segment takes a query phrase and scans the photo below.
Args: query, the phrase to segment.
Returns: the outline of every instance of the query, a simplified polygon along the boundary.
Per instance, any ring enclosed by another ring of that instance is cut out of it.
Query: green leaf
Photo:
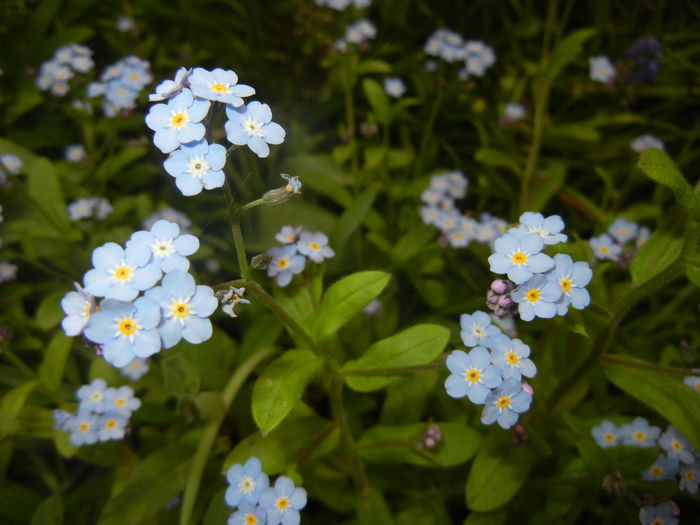
[[[489,167],[503,167],[508,168],[515,173],[519,175],[522,174],[522,170],[519,164],[507,153],[501,150],[493,148],[481,148],[475,151],[474,158],[475,160]]]
[[[443,350],[449,339],[450,331],[441,325],[421,324],[406,329],[390,337],[383,339],[372,344],[359,359],[348,361],[343,368],[343,372],[362,370],[372,371],[373,370],[426,364],[434,360]],[[345,382],[356,391],[367,392],[379,389],[403,377],[399,375],[345,375]]]
[[[391,73],[392,69],[391,65],[384,61],[376,59],[370,59],[362,61],[358,64],[357,69],[357,75],[372,74],[386,74]]]
[[[551,81],[561,72],[563,68],[576,58],[581,51],[585,42],[595,34],[597,30],[590,28],[580,29],[569,34],[556,44],[551,54],[550,59],[546,66],[545,77]]]
[[[562,163],[555,162],[548,165],[543,173],[535,173],[533,178],[529,209],[538,210],[544,209],[546,204],[549,200],[560,188],[565,181],[566,173],[566,166]]]
[[[40,503],[33,514],[31,520],[30,525],[61,525],[63,522],[63,514],[64,510],[61,498],[58,494],[53,494]]]
[[[61,384],[66,362],[72,345],[73,339],[65,335],[59,331],[51,340],[48,345],[41,364],[38,371],[41,382],[44,388],[49,392],[56,392]]]
[[[653,233],[635,254],[630,265],[630,272],[633,282],[637,283],[647,281],[653,278],[678,259],[683,247],[683,227],[685,222],[679,217],[675,217]]]
[[[568,123],[562,124],[548,128],[545,133],[545,139],[571,139],[586,142],[596,142],[600,141],[600,135],[594,127],[588,123],[582,122],[577,123]]]
[[[367,460],[380,463],[404,463],[425,466],[436,466],[445,467],[457,465],[466,462],[475,454],[481,441],[481,436],[477,431],[462,424],[449,423],[432,423],[440,428],[442,439],[438,445],[432,450],[427,450],[422,446],[421,441],[426,430],[431,425],[424,423],[417,423],[399,426],[376,426],[369,429],[358,441],[358,446],[361,456]]]
[[[330,286],[324,295],[313,324],[313,333],[317,341],[321,341],[330,335],[335,333],[373,299],[377,297],[387,285],[391,276],[385,272],[375,271],[366,271],[352,274],[341,279]]]
[[[35,316],[35,322],[38,327],[43,330],[48,330],[56,326],[62,319],[65,315],[60,305],[62,297],[65,295],[65,291],[59,290],[45,296],[42,300],[37,309]]]
[[[163,375],[164,387],[167,392],[173,395],[196,394],[200,388],[200,377],[196,369],[184,356],[181,351],[167,355],[161,362],[161,367]]]
[[[346,174],[329,156],[313,155],[297,155],[287,160],[284,166],[285,171],[300,178],[303,184],[312,190],[328,197],[344,207],[350,206],[353,199],[346,187],[352,181]]]
[[[24,405],[28,397],[37,385],[39,381],[35,380],[31,380],[26,382],[19,386],[7,392],[3,398],[0,408],[5,414],[17,415]]]
[[[632,396],[653,409],[675,426],[692,444],[697,450],[700,446],[700,420],[687,415],[700,413],[700,396],[678,378],[670,377],[653,369],[653,364],[627,356],[615,355],[615,362],[602,362],[603,370],[608,380]]]
[[[695,219],[700,220],[700,200],[676,166],[666,153],[656,148],[651,148],[644,151],[641,155],[637,165],[642,170],[652,179],[668,187],[674,192],[677,202],[691,214]]]
[[[393,525],[396,523],[387,504],[384,499],[381,493],[374,488],[370,487],[363,493],[358,496],[358,500],[356,508],[356,523],[359,525]]]
[[[466,485],[466,496],[467,504],[472,510],[480,512],[488,512],[496,509],[508,503],[524,483],[535,460],[533,453],[525,447],[513,445],[510,435],[495,429],[484,441],[473,463]]]
[[[407,261],[419,253],[421,249],[425,247],[436,235],[436,228],[422,224],[418,224],[409,231],[397,241],[392,251],[395,258],[400,261]]]
[[[379,83],[372,79],[367,78],[362,81],[362,86],[366,96],[376,115],[379,122],[387,125],[390,121],[390,116],[389,101],[388,97]]]
[[[252,413],[257,424],[263,433],[271,431],[280,424],[285,417],[289,414],[301,397],[309,381],[322,365],[322,360],[308,350],[289,350],[267,367],[254,385],[252,399]]]
[[[351,204],[343,213],[336,224],[334,230],[329,236],[333,241],[336,246],[342,246],[360,225],[371,208],[377,195],[377,190],[374,188],[368,188],[354,199]]]
[[[53,164],[45,158],[41,158],[34,163],[28,173],[28,192],[34,203],[44,216],[49,224],[53,226],[59,232],[64,233],[70,229],[70,225],[66,210],[66,206],[57,173]]]
[[[507,510],[498,510],[496,511],[487,513],[475,512],[470,513],[466,520],[464,521],[463,525],[501,525],[505,523],[508,516]]]

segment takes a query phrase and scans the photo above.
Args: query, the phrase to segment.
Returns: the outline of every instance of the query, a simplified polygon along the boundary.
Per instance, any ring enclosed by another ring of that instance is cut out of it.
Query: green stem
[[[420,365],[411,365],[394,367],[367,369],[359,369],[342,371],[343,376],[391,376],[407,374],[418,371],[431,370],[438,370],[446,368],[444,362],[438,363],[431,363]]]
[[[525,168],[522,176],[520,196],[520,213],[528,211],[529,201],[529,187],[538,162],[541,145],[545,114],[549,95],[550,85],[549,81],[543,79],[541,84],[538,88],[534,98],[535,110],[533,128],[533,135],[529,153]]]
[[[444,94],[445,90],[438,87],[438,93],[434,98],[428,119],[423,127],[423,131],[418,156],[414,165],[415,167],[414,174],[417,176],[421,174],[424,160],[435,121],[437,117],[444,98]]]
[[[230,378],[221,395],[225,408],[217,419],[207,424],[203,432],[193,459],[184,490],[180,519],[180,525],[190,525],[192,515],[205,466],[208,459],[222,421],[236,395],[248,377],[259,363],[274,353],[275,348],[265,348],[252,355],[237,368]]]
[[[240,272],[244,278],[248,272],[248,265],[243,238],[240,226],[239,211],[235,209],[235,203],[232,190],[227,176],[225,179],[224,191],[227,201],[227,208],[231,225],[232,232],[236,254]]]
[[[263,204],[264,200],[260,198],[246,204],[241,207],[236,211],[237,215],[239,215],[246,211],[247,211],[256,207]]]
[[[676,367],[672,367],[653,364],[630,360],[623,357],[609,354],[602,354],[599,358],[603,361],[620,365],[651,370],[661,373],[674,376],[687,376],[695,374],[692,370]]]

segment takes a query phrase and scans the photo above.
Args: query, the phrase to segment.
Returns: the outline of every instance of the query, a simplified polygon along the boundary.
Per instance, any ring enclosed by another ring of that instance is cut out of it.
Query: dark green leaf
[[[66,362],[73,342],[73,338],[68,337],[59,331],[51,340],[47,346],[43,361],[39,367],[39,377],[45,389],[51,392],[57,391],[61,383]]]
[[[358,227],[362,222],[373,204],[377,194],[376,188],[369,188],[354,199],[351,204],[343,213],[336,224],[334,230],[329,236],[333,241],[336,246],[343,246],[350,236]]]
[[[569,34],[556,44],[551,54],[550,59],[546,66],[545,75],[551,82],[562,70],[565,66],[575,59],[581,51],[585,42],[589,39],[596,33],[596,29],[587,28],[577,30]]]
[[[30,525],[61,525],[63,522],[63,503],[60,496],[57,494],[53,494],[41,502],[32,516]]]

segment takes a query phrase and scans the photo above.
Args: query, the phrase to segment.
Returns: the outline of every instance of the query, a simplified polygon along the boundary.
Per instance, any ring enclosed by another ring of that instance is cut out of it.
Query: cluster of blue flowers
[[[639,517],[641,525],[678,525],[679,521],[677,517],[680,513],[676,505],[672,502],[663,502],[657,505],[651,505],[642,507],[639,513]]]
[[[16,175],[20,173],[22,169],[22,162],[19,157],[11,153],[0,154],[0,184],[6,184],[8,175]]]
[[[472,75],[480,77],[484,75],[485,71],[495,63],[496,56],[492,48],[481,41],[473,40],[464,40],[462,36],[451,30],[442,28],[435,31],[428,39],[424,47],[424,51],[428,55],[440,58],[449,63],[464,62],[464,66],[458,73],[460,79],[465,81]]]
[[[229,486],[225,494],[225,500],[228,505],[238,509],[229,517],[228,525],[298,525],[301,520],[300,512],[307,504],[307,494],[304,488],[296,487],[291,477],[279,476],[271,488],[268,477],[262,470],[261,461],[256,457],[252,457],[243,465],[237,464],[230,467],[226,474]]]
[[[141,400],[135,397],[133,389],[128,386],[122,386],[118,388],[107,387],[105,379],[98,378],[87,384],[80,387],[76,392],[76,397],[79,403],[76,415],[59,409],[53,411],[55,429],[70,432],[70,442],[76,446],[89,445],[93,443],[124,439],[131,416],[141,405]]]
[[[633,256],[634,252],[642,246],[648,239],[651,233],[649,229],[634,222],[618,217],[610,225],[607,232],[590,239],[589,243],[593,250],[595,257],[600,260],[623,261],[628,261]]]
[[[666,454],[661,453],[653,464],[642,473],[642,478],[647,481],[679,480],[679,490],[685,490],[692,494],[697,494],[700,478],[700,455],[683,435],[675,427],[668,425],[666,432],[662,433],[659,427],[651,426],[645,418],[638,417],[628,424],[624,424],[619,427],[609,420],[602,421],[600,425],[592,428],[591,434],[599,446],[607,448],[623,445],[636,446],[648,448],[660,447]]]
[[[270,154],[269,144],[277,145],[284,141],[285,131],[279,124],[272,122],[272,114],[269,105],[254,101],[244,105],[243,99],[256,93],[252,87],[238,83],[238,77],[234,71],[217,68],[211,71],[200,68],[189,69],[179,68],[173,81],[167,80],[158,85],[155,93],[149,96],[149,100],[159,103],[152,106],[146,118],[146,124],[154,133],[153,141],[158,148],[169,156],[164,165],[167,172],[172,176],[183,195],[192,196],[204,190],[222,187],[225,181],[223,170],[227,154],[226,150],[222,145],[209,143],[207,139],[212,133],[203,122],[206,117],[220,108],[225,108],[227,119],[225,130],[228,141],[237,146],[247,146],[262,159]]]
[[[362,19],[353,23],[346,27],[345,33],[344,37],[336,41],[333,46],[333,48],[341,52],[345,52],[347,50],[348,44],[361,45],[371,39],[376,38],[377,30],[375,25],[366,19]]]
[[[359,9],[367,7],[371,4],[371,0],[315,0],[316,5],[321,6],[325,6],[334,9],[338,11],[343,11],[352,5],[356,8]]]
[[[511,315],[516,307],[521,320],[530,321],[536,317],[549,318],[567,313],[569,306],[581,310],[590,304],[590,296],[585,287],[594,275],[587,262],[574,262],[570,256],[565,254],[556,254],[553,258],[542,252],[544,247],[567,241],[567,236],[561,232],[565,224],[557,214],[546,218],[540,213],[526,212],[519,218],[519,225],[510,229],[495,241],[495,252],[488,258],[491,272],[507,275],[508,280],[497,280],[492,284],[488,301],[495,313],[502,316]]]
[[[94,65],[92,58],[92,51],[87,47],[74,43],[63,46],[56,50],[52,58],[41,64],[36,80],[36,84],[39,89],[47,91],[56,96],[65,96],[70,90],[69,80],[74,77],[75,73],[86,73],[90,71]]]
[[[659,60],[663,55],[662,47],[659,41],[652,37],[641,37],[634,42],[630,48],[626,50],[622,56],[627,62],[626,72],[624,79],[626,83],[641,82],[652,82],[659,71],[660,65]]]
[[[644,134],[633,139],[630,144],[630,148],[636,153],[640,153],[650,148],[657,148],[661,150],[665,150],[665,144],[658,138],[653,135],[649,134]]]
[[[86,90],[87,96],[91,98],[103,96],[102,109],[105,116],[112,117],[123,111],[129,111],[135,108],[136,100],[140,93],[153,79],[150,70],[150,63],[135,56],[126,56],[104,70],[100,77],[99,82],[92,82],[88,84]]]
[[[426,204],[419,209],[422,220],[426,224],[438,227],[441,231],[443,241],[453,247],[458,248],[466,247],[473,241],[492,244],[498,236],[505,231],[507,224],[505,220],[494,217],[487,213],[483,213],[478,220],[463,215],[456,206],[455,200],[464,198],[467,194],[468,180],[461,171],[451,171],[437,174],[431,177],[430,185],[421,195],[421,200]]]
[[[519,414],[529,410],[532,401],[533,391],[529,384],[522,382],[522,377],[533,378],[538,371],[530,358],[530,347],[518,339],[509,337],[493,324],[489,315],[480,310],[470,315],[464,314],[460,317],[461,337],[464,345],[472,349],[467,353],[461,350],[453,350],[447,358],[446,364],[451,373],[444,382],[448,395],[454,398],[467,397],[472,403],[484,406],[481,418],[482,423],[489,425],[496,422],[504,429],[512,427],[518,420]]]
[[[107,198],[97,197],[88,197],[86,198],[80,198],[70,203],[67,207],[68,214],[71,219],[75,221],[92,218],[101,220],[108,216],[114,209]]]
[[[278,286],[285,287],[290,283],[294,275],[301,273],[305,267],[307,258],[317,264],[321,263],[326,259],[334,257],[335,253],[333,249],[328,246],[328,238],[323,232],[312,232],[305,230],[302,225],[294,227],[286,225],[276,234],[275,238],[284,245],[270,248],[267,252],[271,257],[267,270],[268,276],[275,277]]]
[[[84,275],[85,289],[76,284],[77,291],[66,294],[61,304],[66,315],[61,325],[68,336],[75,336],[83,333],[86,338],[97,345],[106,360],[116,367],[125,367],[136,357],[147,358],[165,348],[170,348],[183,339],[193,344],[199,344],[212,336],[212,325],[208,318],[216,309],[218,303],[210,286],[196,285],[194,278],[187,272],[190,264],[186,257],[196,252],[200,243],[196,236],[181,234],[177,224],[161,219],[148,231],[138,231],[132,235],[125,248],[113,242],[109,242],[95,249],[92,254],[93,268]],[[99,296],[104,298],[97,307],[96,300]],[[162,278],[161,286],[154,286]]]

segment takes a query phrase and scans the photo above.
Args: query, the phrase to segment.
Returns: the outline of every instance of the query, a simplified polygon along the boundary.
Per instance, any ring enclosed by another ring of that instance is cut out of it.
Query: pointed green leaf
[[[546,67],[545,75],[549,80],[553,80],[562,70],[568,64],[576,58],[582,50],[584,43],[596,33],[596,29],[587,28],[585,29],[580,29],[569,34],[556,44],[550,56],[550,59]]]
[[[635,254],[630,265],[630,273],[635,283],[647,281],[660,273],[677,259],[681,254],[683,246],[683,227],[685,223],[682,217],[675,217],[654,232]],[[678,211],[677,215],[682,212]]]
[[[58,494],[53,494],[41,502],[32,516],[30,525],[61,525],[63,522],[64,507],[61,498]]]
[[[52,163],[45,158],[41,158],[34,163],[28,173],[28,193],[37,207],[46,219],[48,224],[54,227],[59,232],[64,233],[70,229],[70,225],[66,210],[66,205],[57,173]]]
[[[371,208],[377,195],[377,190],[374,188],[368,188],[354,199],[349,207],[345,210],[336,224],[334,229],[330,236],[336,246],[342,246],[352,234],[360,225]]]
[[[372,79],[367,78],[362,81],[362,86],[366,96],[375,112],[378,120],[384,124],[388,124],[390,119],[389,102],[388,97],[379,83]]]
[[[39,368],[39,377],[45,389],[51,392],[57,391],[61,383],[66,362],[72,345],[73,339],[65,335],[59,331],[51,340],[48,345],[42,362]]]

